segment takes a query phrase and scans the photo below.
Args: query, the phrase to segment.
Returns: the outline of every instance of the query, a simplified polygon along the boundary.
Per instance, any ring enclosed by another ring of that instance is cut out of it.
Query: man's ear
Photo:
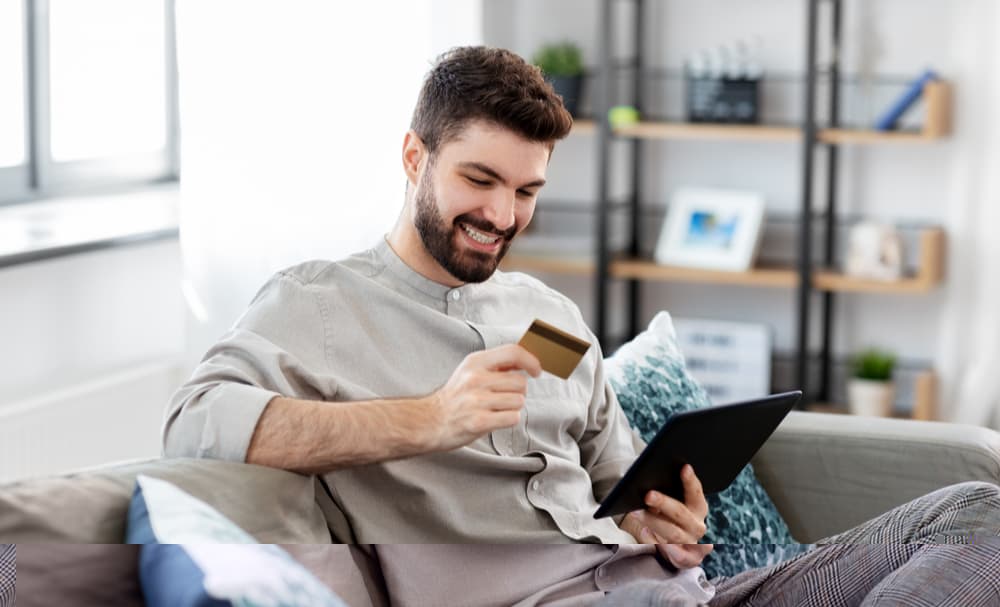
[[[402,154],[403,167],[410,184],[415,186],[419,181],[419,175],[427,154],[426,148],[422,140],[413,130],[408,130],[404,138]]]

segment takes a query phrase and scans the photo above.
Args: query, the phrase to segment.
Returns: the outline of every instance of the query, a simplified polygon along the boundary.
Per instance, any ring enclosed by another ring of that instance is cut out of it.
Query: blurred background
[[[336,259],[370,246],[389,230],[402,205],[405,180],[398,155],[421,80],[437,54],[455,45],[485,44],[510,48],[554,73],[564,66],[580,85],[574,132],[557,146],[532,228],[514,248],[505,268],[533,273],[577,301],[608,354],[664,308],[674,314],[689,361],[720,401],[809,383],[811,407],[846,412],[851,379],[880,379],[872,369],[889,360],[892,401],[880,414],[1000,426],[1000,253],[998,196],[1000,77],[1000,11],[992,0],[438,0],[337,3],[320,0],[0,0],[0,481],[158,454],[164,404],[211,344],[233,323],[272,272],[310,258]],[[738,270],[663,263],[663,225],[689,188],[736,192],[764,200],[763,215]],[[889,277],[864,274],[864,226],[878,226],[879,244],[898,254],[867,260],[888,265]],[[707,94],[713,107],[748,90],[753,111],[742,117],[697,114]],[[876,123],[913,90],[915,104],[887,129]],[[930,69],[938,89],[919,80]],[[807,254],[802,247],[803,228],[812,236]],[[570,57],[544,54],[554,44]]]

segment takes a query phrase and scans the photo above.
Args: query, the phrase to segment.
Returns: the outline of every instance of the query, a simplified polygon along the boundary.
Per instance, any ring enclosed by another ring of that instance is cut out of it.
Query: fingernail
[[[641,534],[644,537],[652,539],[652,535],[651,532],[648,527],[643,527]]]

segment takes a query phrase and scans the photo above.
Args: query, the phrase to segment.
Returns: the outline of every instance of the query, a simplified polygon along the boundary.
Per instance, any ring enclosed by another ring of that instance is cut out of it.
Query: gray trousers
[[[713,580],[718,592],[709,605],[718,607],[762,605],[820,607],[893,605],[974,607],[1000,605],[1000,487],[988,483],[970,482],[947,487],[910,502],[846,532],[820,541],[814,550],[774,566],[747,571],[733,577]],[[600,606],[667,607],[696,605],[695,601],[671,582],[641,582],[608,594]]]
[[[14,607],[16,574],[16,546],[12,544],[0,544],[0,607]]]

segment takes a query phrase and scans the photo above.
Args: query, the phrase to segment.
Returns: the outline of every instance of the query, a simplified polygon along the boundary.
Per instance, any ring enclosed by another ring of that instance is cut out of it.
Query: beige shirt
[[[573,542],[631,543],[636,541],[610,518],[593,519],[598,504],[634,460],[640,445],[604,377],[602,354],[574,302],[535,279],[519,273],[496,272],[487,282],[451,288],[434,282],[411,270],[383,240],[374,248],[339,262],[311,261],[277,274],[262,288],[242,318],[212,349],[169,405],[164,433],[165,454],[243,461],[257,420],[268,402],[277,395],[327,401],[348,401],[423,396],[441,387],[468,353],[517,342],[535,317],[594,343],[568,381],[546,373],[529,381],[526,405],[517,427],[496,431],[456,450],[353,468],[324,475],[337,511],[329,519],[340,540],[367,543],[550,543]]]

